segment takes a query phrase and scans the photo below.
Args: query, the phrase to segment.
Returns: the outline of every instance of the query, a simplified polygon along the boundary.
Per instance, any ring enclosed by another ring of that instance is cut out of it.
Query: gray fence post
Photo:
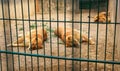
[[[7,45],[8,44],[10,43],[10,25],[9,27],[10,23],[10,20],[4,20],[4,23],[3,24],[5,25],[4,29],[5,27],[5,32],[3,33],[6,33],[6,40],[5,40]],[[8,0],[3,0],[4,14],[4,18],[9,19],[9,13],[8,6],[9,8],[8,4]],[[11,54],[7,54],[8,58],[6,56],[6,60],[8,60],[8,69],[9,71],[13,71],[13,67],[11,66],[13,66],[12,61],[12,55]],[[9,50],[7,51],[12,51],[12,48],[5,47],[5,49]]]

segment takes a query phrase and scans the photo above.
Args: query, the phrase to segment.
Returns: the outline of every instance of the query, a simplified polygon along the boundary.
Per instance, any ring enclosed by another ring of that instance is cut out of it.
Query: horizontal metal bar
[[[50,58],[57,59],[70,60],[78,61],[91,62],[103,63],[112,64],[116,64],[120,65],[120,62],[114,61],[110,61],[96,60],[91,59],[79,58],[71,58],[65,57],[51,56],[39,54],[31,54],[18,52],[14,52],[8,51],[0,50],[0,53],[13,54],[19,55],[30,56],[39,57]]]
[[[0,20],[11,20],[24,21],[31,21],[44,22],[61,22],[65,23],[63,22],[70,23],[77,23],[88,24],[88,22],[79,21],[73,21],[65,20],[67,21],[61,20],[40,20],[28,19],[16,19],[4,18],[0,18]],[[120,24],[120,22],[111,22],[111,23],[107,23],[109,24]],[[93,24],[97,24],[97,22],[89,22],[89,23]],[[99,24],[105,24],[108,22],[104,23],[100,23],[99,21]]]

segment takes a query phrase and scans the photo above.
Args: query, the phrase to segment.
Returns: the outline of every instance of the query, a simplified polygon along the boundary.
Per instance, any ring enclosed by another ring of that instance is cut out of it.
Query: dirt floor
[[[89,21],[88,15],[89,17],[89,11],[87,10],[83,10],[82,12],[82,16],[81,18],[81,14],[74,14],[74,20],[77,21],[81,20],[83,23],[75,23],[65,22],[67,23],[61,22],[51,22],[43,21],[45,22],[39,21],[17,21],[18,30],[18,34],[22,34],[23,33],[23,29],[25,32],[25,33],[29,31],[29,25],[31,25],[31,28],[34,28],[36,23],[38,27],[41,27],[44,23],[44,26],[47,30],[49,34],[48,40],[46,41],[43,49],[41,49],[30,51],[26,48],[25,49],[21,47],[17,48],[13,48],[13,52],[17,52],[37,54],[38,51],[38,54],[57,56],[59,55],[60,56],[65,57],[65,56],[69,58],[73,57],[73,56],[77,58],[83,58],[96,60],[96,57],[98,60],[102,60],[113,61],[113,42],[114,38],[111,34],[110,27],[106,28],[106,25],[107,24],[99,24],[99,27],[97,28],[97,23],[90,23],[90,25],[89,27],[89,23],[84,23],[87,22]],[[111,67],[114,67],[114,71],[118,71],[117,66],[117,65],[108,64],[87,62],[74,61],[74,63],[70,60],[66,60],[46,58],[38,57],[34,57],[19,55],[12,55],[14,62],[14,71],[35,71],[39,70],[44,71],[44,70],[49,71],[58,71],[58,69],[61,71],[65,71],[65,70],[69,71],[74,69],[76,71],[88,71],[89,68],[89,71],[104,71],[105,68],[106,70],[107,71],[112,71],[113,68]],[[88,35],[88,32],[90,32],[90,36],[95,42],[98,40],[98,43],[95,43],[95,45],[89,45],[88,47],[88,44],[84,42],[80,45],[82,46],[78,48],[72,47],[65,47],[63,42],[59,39],[59,43],[58,43],[56,35],[55,37],[53,31],[57,26],[57,24],[62,25],[64,25],[72,27],[72,23],[74,27],[75,28],[79,30],[82,29],[81,31],[87,35]],[[68,21],[72,21],[72,15],[69,11],[66,15],[66,19],[64,18],[64,14],[62,11],[58,16],[59,16],[58,19],[61,21],[67,20]],[[49,20],[56,21],[57,19],[57,13],[56,12],[53,14],[51,14],[51,18],[49,17],[50,15],[48,14],[44,14],[44,20]],[[12,28],[12,39],[13,41],[16,40],[16,22],[14,21],[11,22]],[[6,71],[7,69],[6,55],[4,54],[3,53],[1,58],[2,60],[2,71]],[[3,27],[1,27],[1,28],[0,32],[3,33],[3,34],[0,34],[1,42],[0,44],[1,50],[5,50],[4,46],[5,44],[4,38]],[[41,20],[42,19],[42,15],[41,14],[37,14],[37,20]],[[92,10],[91,13],[92,16],[96,15],[98,13],[94,10]],[[117,54],[115,49],[114,60],[114,61],[118,61],[117,58]],[[35,15],[34,15],[29,19],[35,20]],[[107,28],[107,41],[106,38],[106,30]],[[93,19],[91,17],[90,21],[92,22],[93,22]],[[98,39],[97,37],[97,30],[98,28]],[[23,23],[24,24],[24,30],[23,28]],[[51,37],[50,34],[50,29],[51,31]],[[1,24],[0,26],[2,26],[4,26]],[[79,27],[83,26],[82,27],[82,28]],[[90,29],[90,30],[87,29],[91,28]],[[74,49],[74,51],[71,50]],[[50,28],[51,26],[51,30]],[[114,25],[113,26],[114,28]],[[72,54],[73,53],[75,54]],[[9,64],[9,61],[8,62]]]

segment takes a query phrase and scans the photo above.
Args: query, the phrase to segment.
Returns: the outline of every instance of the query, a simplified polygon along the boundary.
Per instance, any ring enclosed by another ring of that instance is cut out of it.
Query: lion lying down
[[[100,12],[99,15],[94,16],[93,19],[94,17],[94,22],[99,22],[103,23],[107,22],[111,22],[110,13],[111,12],[108,12],[108,16],[106,12]]]
[[[25,46],[28,47],[29,50],[40,49],[43,48],[43,42],[47,39],[47,31],[45,29],[44,30],[42,28],[40,28],[37,30],[37,33],[36,33],[36,29],[33,30],[31,31],[31,37],[30,37],[30,33],[28,33],[25,35],[25,37],[24,36],[22,36],[18,38],[18,41],[15,41],[15,42],[14,41],[12,45],[10,44],[8,46],[13,46],[16,47],[16,46],[20,46],[22,47]],[[24,42],[25,42],[25,45],[24,45]],[[19,43],[17,44],[17,42]],[[44,36],[44,37],[43,37]],[[25,39],[24,38],[25,38]]]
[[[68,27],[67,26],[65,30],[64,27],[59,26],[54,32],[56,36],[57,35],[66,45],[66,47],[73,46],[79,46],[80,44],[80,42],[81,40],[87,42],[89,41],[89,44],[92,44],[90,45],[95,44],[93,40],[92,39],[88,39],[88,37],[84,34],[81,35],[82,39],[80,39],[80,32],[78,30],[74,29],[74,34],[72,32],[72,28]],[[73,34],[73,36],[71,35]],[[66,31],[66,32],[65,33],[65,31]]]

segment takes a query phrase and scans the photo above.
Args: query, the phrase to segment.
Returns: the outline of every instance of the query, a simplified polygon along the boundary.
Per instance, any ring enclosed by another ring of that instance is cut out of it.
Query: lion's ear
[[[69,40],[72,38],[70,37],[66,38]]]
[[[68,35],[70,36],[66,36],[67,40],[71,40],[72,39],[72,35]]]

